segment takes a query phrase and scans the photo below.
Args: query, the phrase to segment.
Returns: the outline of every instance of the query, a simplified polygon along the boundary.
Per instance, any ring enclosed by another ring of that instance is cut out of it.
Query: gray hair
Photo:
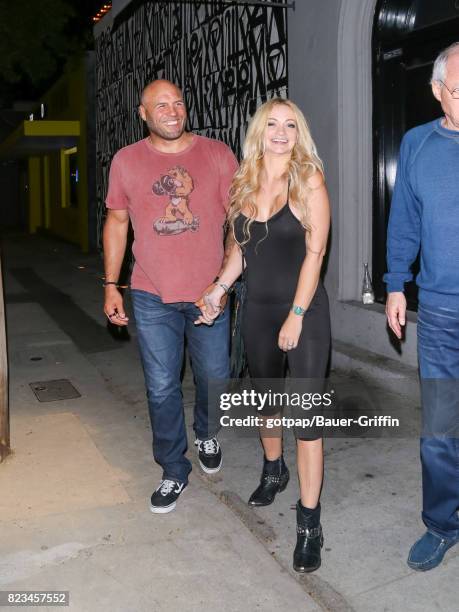
[[[446,78],[446,66],[448,58],[454,53],[459,51],[459,41],[452,44],[442,51],[437,57],[434,63],[431,81],[431,85],[432,83],[440,81],[444,82]]]

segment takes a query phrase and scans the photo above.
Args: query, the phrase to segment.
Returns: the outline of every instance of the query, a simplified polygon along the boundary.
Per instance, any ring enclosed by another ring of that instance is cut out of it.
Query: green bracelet
[[[300,306],[293,304],[291,309],[294,314],[300,316],[304,316],[306,312],[306,309],[305,309]]]

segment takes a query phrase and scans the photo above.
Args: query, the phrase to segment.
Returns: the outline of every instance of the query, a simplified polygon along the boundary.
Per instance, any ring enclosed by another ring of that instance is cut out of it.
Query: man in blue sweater
[[[388,229],[387,254],[388,272],[384,277],[388,293],[386,311],[389,325],[399,339],[406,320],[406,300],[403,292],[405,283],[413,278],[410,269],[420,249],[420,272],[416,279],[419,288],[418,333],[418,352],[424,425],[421,441],[421,452],[423,491],[423,510],[422,517],[428,531],[411,547],[407,565],[418,571],[430,570],[440,564],[446,551],[459,541],[459,217],[459,41],[443,51],[435,60],[431,83],[434,96],[441,104],[444,114],[442,118],[410,130],[402,141]]]

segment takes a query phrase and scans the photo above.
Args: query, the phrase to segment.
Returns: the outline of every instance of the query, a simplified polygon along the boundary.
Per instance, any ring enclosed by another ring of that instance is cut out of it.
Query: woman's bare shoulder
[[[307,180],[307,186],[311,189],[318,189],[325,186],[325,180],[323,174],[319,170],[315,170],[314,173],[309,176]]]

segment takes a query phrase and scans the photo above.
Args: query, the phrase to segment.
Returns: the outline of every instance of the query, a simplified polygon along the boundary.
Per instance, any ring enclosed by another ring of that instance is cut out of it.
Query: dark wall
[[[0,161],[0,191],[1,195],[0,202],[0,228],[24,228],[27,222],[27,203],[24,190],[23,177],[20,170],[27,167],[18,160],[12,161]]]
[[[287,67],[287,9],[248,5],[226,6],[220,4],[184,3],[179,2],[167,4],[135,1],[117,16],[112,26],[103,31],[96,39],[96,81],[97,103],[96,123],[97,143],[97,178],[98,236],[102,225],[109,167],[113,155],[118,149],[143,137],[143,127],[137,113],[140,95],[144,85],[157,78],[167,78],[178,84],[183,90],[189,114],[189,128],[195,132],[223,140],[239,155],[248,119],[262,102],[274,96],[286,96],[288,80]]]
[[[95,96],[95,54],[92,52],[86,54],[85,66],[86,74],[86,94],[87,106],[90,111],[87,115],[87,130],[86,134],[87,138],[87,171],[88,193],[88,246],[90,250],[96,249],[98,240],[98,207],[96,191],[96,118],[94,112]]]

